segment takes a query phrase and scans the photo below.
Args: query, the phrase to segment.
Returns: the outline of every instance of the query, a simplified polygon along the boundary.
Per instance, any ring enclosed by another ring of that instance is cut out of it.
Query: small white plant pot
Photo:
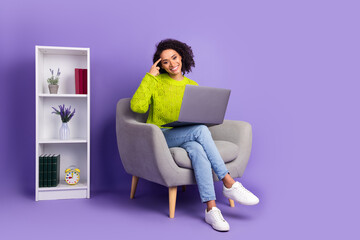
[[[48,85],[50,94],[57,94],[58,92],[59,85]]]

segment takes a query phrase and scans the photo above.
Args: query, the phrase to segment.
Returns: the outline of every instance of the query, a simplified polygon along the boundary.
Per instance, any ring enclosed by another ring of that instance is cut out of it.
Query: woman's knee
[[[203,151],[203,147],[198,142],[194,141],[190,141],[188,142],[187,142],[181,145],[181,147],[185,149],[189,153],[194,151],[195,152],[199,152]]]
[[[196,130],[198,134],[198,136],[211,136],[211,135],[210,131],[206,125],[196,125]]]
[[[183,148],[187,151],[188,154],[192,161],[194,158],[199,159],[207,159],[207,156],[202,146],[202,145],[195,141],[189,141],[191,142],[187,142],[180,146]]]

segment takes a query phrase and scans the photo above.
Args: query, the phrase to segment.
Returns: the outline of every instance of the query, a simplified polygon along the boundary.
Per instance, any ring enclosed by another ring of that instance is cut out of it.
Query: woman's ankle
[[[211,200],[207,202],[206,201],[207,207],[207,213],[209,211],[214,207],[216,207],[216,203],[215,200]]]
[[[231,188],[232,186],[235,182],[235,180],[229,175],[231,174],[226,174],[224,178],[222,179],[223,183],[226,188]]]

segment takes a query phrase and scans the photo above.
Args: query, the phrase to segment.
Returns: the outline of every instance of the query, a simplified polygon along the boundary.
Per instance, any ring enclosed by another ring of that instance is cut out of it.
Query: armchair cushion
[[[218,149],[221,156],[225,163],[228,163],[236,159],[239,153],[239,147],[235,144],[231,142],[227,141],[214,141]],[[183,168],[192,169],[192,165],[187,153],[183,148],[178,147],[174,147],[169,149],[175,162],[178,166]]]

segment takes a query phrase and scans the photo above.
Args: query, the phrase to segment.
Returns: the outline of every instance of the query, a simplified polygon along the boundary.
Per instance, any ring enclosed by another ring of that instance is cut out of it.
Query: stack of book
[[[39,156],[39,187],[55,187],[59,184],[60,178],[59,179],[60,167],[60,154],[43,154]]]
[[[85,69],[75,68],[75,86],[76,94],[87,94],[87,69]]]

